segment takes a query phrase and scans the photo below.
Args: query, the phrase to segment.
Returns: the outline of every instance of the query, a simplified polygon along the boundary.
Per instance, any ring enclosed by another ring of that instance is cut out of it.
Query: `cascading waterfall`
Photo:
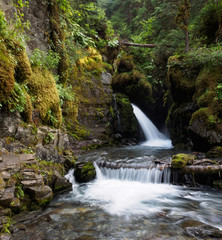
[[[150,167],[143,168],[123,167],[117,168],[113,166],[114,167],[102,167],[97,165],[100,165],[95,162],[94,165],[96,169],[97,177],[98,180],[105,179],[116,179],[126,181],[131,181],[145,183],[170,183],[170,169],[168,168],[161,170],[159,169],[159,165],[156,166],[150,165]]]
[[[165,135],[160,132],[159,131],[149,118],[136,106],[133,104],[132,103],[133,110],[136,117],[143,132],[146,139],[146,140],[143,144],[143,145],[150,146],[165,148],[172,148],[172,144],[171,140],[166,137]]]

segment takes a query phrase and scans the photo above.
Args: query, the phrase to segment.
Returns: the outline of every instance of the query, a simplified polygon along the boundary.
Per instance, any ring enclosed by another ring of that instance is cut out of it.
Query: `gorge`
[[[222,32],[222,1],[204,0],[167,0],[94,0],[90,2],[83,0],[0,0],[0,233],[0,239],[111,239],[222,239],[221,179],[222,161]]]

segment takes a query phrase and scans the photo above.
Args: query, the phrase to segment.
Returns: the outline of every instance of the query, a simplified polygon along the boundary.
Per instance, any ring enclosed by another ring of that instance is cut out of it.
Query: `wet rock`
[[[194,237],[198,239],[204,239],[208,238],[221,239],[222,237],[222,231],[215,227],[207,225],[202,225],[204,226],[194,227],[188,227],[185,229],[186,235],[190,237]]]
[[[121,138],[133,138],[138,140],[139,138],[139,129],[136,118],[133,112],[133,107],[132,109],[131,103],[129,99],[126,95],[118,93],[114,95],[112,113],[111,111],[112,117],[112,121],[111,121],[113,128],[114,133],[119,134],[118,136],[121,136]],[[118,137],[115,138],[118,139]]]
[[[88,162],[84,163],[80,163],[76,164],[76,168],[74,172],[74,174],[76,181],[80,183],[84,182],[88,182],[94,179],[95,179],[96,175],[96,171],[94,166],[92,162]]]

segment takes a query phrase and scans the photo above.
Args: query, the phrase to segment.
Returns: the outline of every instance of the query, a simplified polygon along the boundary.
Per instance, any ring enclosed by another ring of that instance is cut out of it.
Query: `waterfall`
[[[116,168],[100,167],[95,161],[94,165],[96,169],[97,178],[98,180],[107,179],[115,179],[125,181],[131,181],[145,183],[165,183],[169,184],[170,182],[170,169],[168,168],[161,170],[159,169],[159,165],[156,166],[150,165],[150,167],[144,168],[135,168],[137,169],[130,167],[123,168],[125,167]]]
[[[132,103],[133,110],[136,117],[143,132],[146,139],[146,140],[143,144],[143,145],[156,147],[171,148],[172,148],[172,144],[170,139],[168,139],[165,135],[160,132],[159,131],[149,118],[136,106],[133,104]]]

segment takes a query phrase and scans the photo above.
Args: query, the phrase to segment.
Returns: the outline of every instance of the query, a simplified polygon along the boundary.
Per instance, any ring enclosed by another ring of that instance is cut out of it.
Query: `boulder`
[[[12,201],[14,197],[15,187],[14,185],[13,187],[7,188],[5,190],[2,197],[0,199],[0,205],[3,206],[8,207]]]
[[[26,193],[30,195],[31,199],[37,202],[39,204],[37,205],[43,206],[50,202],[51,201],[53,197],[53,193],[51,188],[48,186],[42,185],[44,186],[40,186],[28,187],[25,191]]]
[[[76,168],[75,169],[74,174],[76,181],[80,183],[87,182],[88,182],[95,179],[96,175],[96,171],[94,166],[92,162],[82,162],[84,163],[80,163],[76,164]]]
[[[190,154],[186,154],[180,153],[181,154],[173,155],[172,157],[171,166],[174,168],[182,168],[186,166],[187,165],[192,165],[196,157],[196,156]]]

